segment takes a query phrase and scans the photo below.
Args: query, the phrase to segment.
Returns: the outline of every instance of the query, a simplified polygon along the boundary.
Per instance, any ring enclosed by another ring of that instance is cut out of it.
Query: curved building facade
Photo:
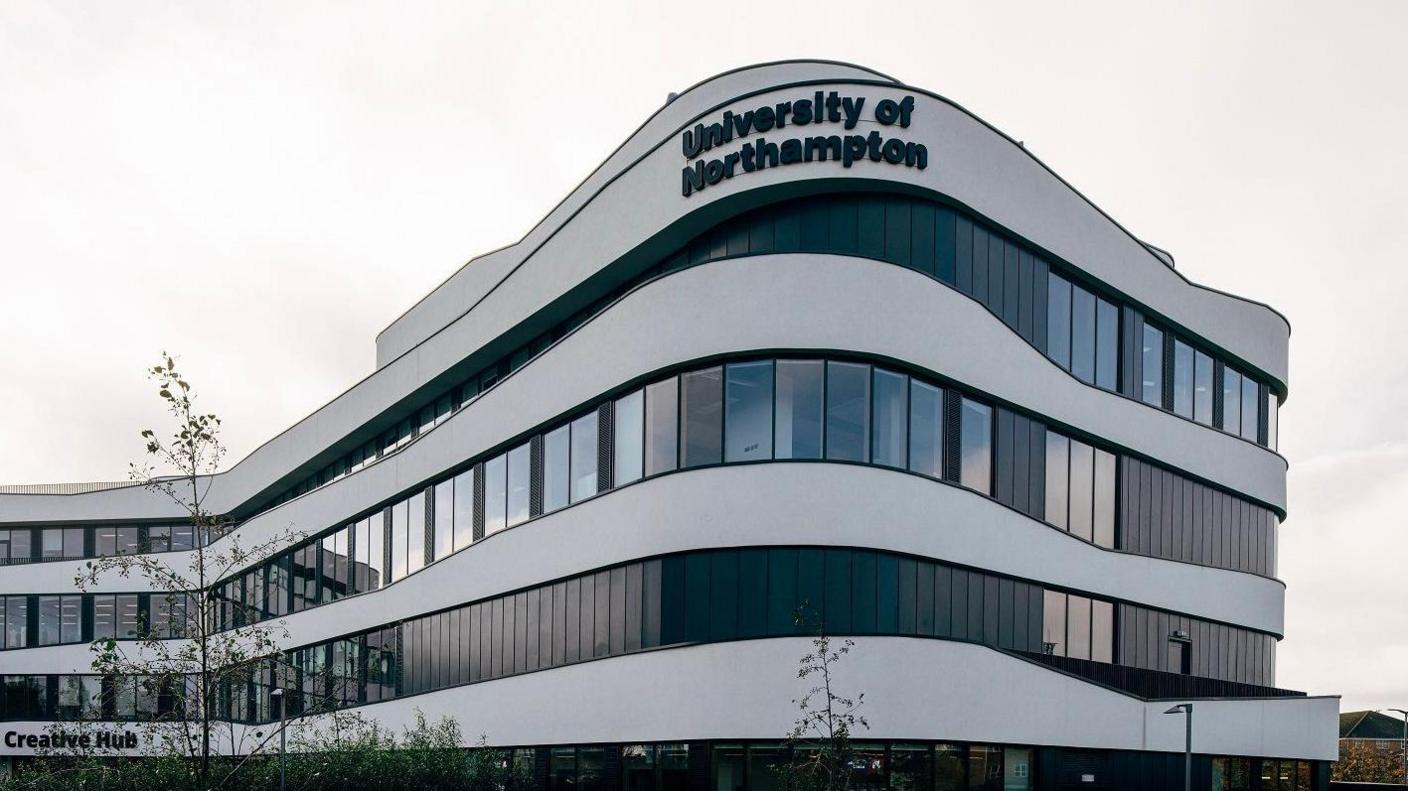
[[[378,335],[376,371],[212,480],[208,502],[249,546],[294,525],[310,537],[217,582],[221,627],[282,621],[287,660],[308,674],[286,694],[292,718],[349,706],[392,728],[445,713],[528,764],[542,788],[768,790],[799,691],[795,665],[815,629],[857,641],[839,669],[841,685],[866,699],[856,783],[870,789],[1181,787],[1185,721],[1164,711],[1192,702],[1195,788],[1324,788],[1336,749],[1337,700],[1277,688],[1275,653],[1285,622],[1275,546],[1285,510],[1286,461],[1276,452],[1277,408],[1287,395],[1288,322],[1270,307],[1186,281],[1168,254],[1139,240],[1012,140],[948,100],[859,66],[813,61],[767,64],[720,74],[673,97],[518,243],[472,260]],[[173,640],[179,616],[133,577],[79,593],[72,583],[85,558],[121,552],[189,552],[197,538],[164,498],[136,486],[5,488],[0,504],[4,756],[33,755],[26,738],[67,720],[130,723],[163,705],[91,674],[89,641],[152,629]],[[269,727],[275,674],[261,671],[222,693],[223,714],[243,728]]]

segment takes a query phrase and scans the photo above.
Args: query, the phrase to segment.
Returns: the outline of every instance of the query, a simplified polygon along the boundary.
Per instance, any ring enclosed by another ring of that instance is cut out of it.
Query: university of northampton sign
[[[866,160],[922,169],[927,168],[927,147],[873,131],[867,135],[839,134],[791,137],[772,143],[761,134],[790,127],[800,128],[821,124],[842,124],[845,131],[853,130],[865,113],[866,97],[839,96],[838,92],[816,91],[812,98],[766,105],[739,115],[727,110],[719,122],[707,125],[700,123],[684,131],[681,143],[686,160],[696,160],[682,171],[682,194],[686,196],[739,174],[774,167],[818,161],[840,161],[845,168]],[[882,99],[874,105],[873,119],[882,126],[909,127],[915,100],[909,95],[900,100]],[[756,133],[756,139],[714,159],[696,159],[706,152]]]

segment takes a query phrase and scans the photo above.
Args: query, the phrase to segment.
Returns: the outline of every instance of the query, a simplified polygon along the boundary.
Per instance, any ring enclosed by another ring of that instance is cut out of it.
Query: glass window
[[[771,360],[727,365],[726,370],[725,461],[736,462],[772,459],[773,364]]]
[[[1071,354],[1071,372],[1080,380],[1089,383],[1095,383],[1096,321],[1096,297],[1085,289],[1072,285]]]
[[[1259,422],[1258,418],[1259,388],[1257,382],[1250,378],[1244,376],[1242,380],[1241,399],[1241,408],[1242,422],[1240,435],[1244,438],[1254,442],[1258,441]]]
[[[908,376],[876,368],[873,372],[872,426],[872,461],[877,464],[903,468],[907,466],[906,451],[906,441],[908,430]]]
[[[58,560],[64,558],[63,543],[63,528],[46,528],[41,531],[41,556],[43,560]]]
[[[909,470],[936,478],[941,477],[943,456],[943,426],[942,413],[943,391],[939,388],[911,379],[910,388]]]
[[[454,479],[449,479],[435,485],[434,492],[434,559],[438,561],[450,555],[454,550]]]
[[[869,407],[870,367],[862,364],[827,362],[826,400],[826,458],[850,461],[868,461],[869,435]]]
[[[134,594],[124,594],[116,596],[117,634],[117,639],[135,639],[138,635],[138,596]]]
[[[94,639],[101,639],[116,638],[116,608],[115,597],[111,595],[97,595],[93,597],[94,617]],[[13,604],[9,613],[13,618]]]
[[[385,520],[383,512],[377,512],[369,517],[368,522],[367,562],[369,568],[367,590],[374,590],[380,588],[386,579],[385,558]]]
[[[1052,273],[1049,277],[1047,322],[1047,353],[1050,358],[1064,369],[1069,370],[1071,366],[1071,283]]]
[[[507,525],[515,525],[527,520],[530,512],[531,454],[529,443],[525,443],[507,453],[508,494],[507,499]]]
[[[187,524],[183,525],[175,525],[171,526],[171,550],[190,550],[195,548],[194,535],[194,526]]]
[[[1094,451],[1090,445],[1074,440],[1070,440],[1070,480],[1069,529],[1071,533],[1087,540],[1093,540]]]
[[[152,526],[147,529],[148,533],[147,543],[148,551],[155,552],[162,552],[169,551],[170,547],[170,526]]]
[[[1163,381],[1163,332],[1146,323],[1143,328],[1141,368],[1142,366],[1141,400],[1146,403],[1162,407]]]
[[[1067,655],[1073,658],[1090,659],[1091,609],[1091,602],[1089,598],[1071,594],[1067,598]]]
[[[1070,440],[1062,435],[1048,430],[1046,438],[1045,481],[1045,520],[1052,525],[1069,530],[1068,513],[1069,483],[1069,460]]]
[[[643,473],[644,433],[644,390],[637,390],[615,401],[613,425],[615,435],[613,444],[614,460],[613,485],[618,486],[640,479]]]
[[[1095,383],[1100,387],[1111,390],[1117,389],[1119,320],[1119,310],[1113,303],[1097,298],[1096,357],[1096,370]]]
[[[569,504],[569,450],[570,426],[565,425],[545,435],[544,440],[544,463],[543,508],[545,513],[556,510]]]
[[[1094,449],[1094,465],[1093,541],[1098,545],[1111,548],[1115,547],[1116,456],[1101,449]]]
[[[117,550],[117,554],[136,554],[139,550],[139,529],[135,527],[119,527],[116,532]]]
[[[1044,593],[1043,612],[1043,650],[1047,655],[1066,656],[1066,619],[1067,609],[1066,594],[1046,589]]]
[[[13,529],[9,531],[9,563],[28,563],[31,559],[31,541],[32,531],[28,529]]]
[[[60,603],[61,597],[56,595],[38,596],[38,645],[43,646],[56,645],[60,643]]]
[[[425,561],[425,497],[423,493],[419,493],[409,498],[409,504],[407,540],[407,574],[412,574],[424,567]]]
[[[97,557],[105,557],[117,554],[116,528],[111,526],[95,527],[95,551]],[[12,557],[15,555],[12,547]]]
[[[1275,393],[1268,391],[1267,404],[1266,402],[1268,431],[1267,434],[1267,447],[1273,450],[1278,450],[1278,413],[1279,403]]]
[[[776,364],[776,403],[775,436],[776,459],[818,459],[822,454],[823,389],[824,371],[822,360],[779,360]]]
[[[470,545],[473,540],[473,513],[475,468],[471,468],[454,477],[453,551],[457,551]]]
[[[1099,600],[1091,600],[1091,652],[1090,657],[1093,661],[1109,663],[1113,662],[1114,636],[1114,624],[1113,603]]]
[[[992,442],[992,408],[984,404],[964,398],[962,402],[960,429],[961,461],[960,483],[964,486],[986,494],[991,492]]]
[[[507,505],[507,454],[492,458],[484,463],[483,470],[485,481],[484,508],[484,535],[490,535],[506,527]]]
[[[930,749],[927,745],[895,743],[891,747],[890,788],[894,791],[930,791]]]
[[[1003,764],[1002,787],[1003,791],[1029,791],[1034,788],[1033,751],[1029,748],[1014,748],[1008,747],[1003,749]]]
[[[1223,416],[1221,428],[1226,431],[1236,434],[1241,431],[1241,398],[1242,376],[1230,367],[1223,367]]]
[[[390,535],[391,547],[391,572],[388,582],[399,580],[405,577],[407,573],[407,557],[406,553],[408,522],[408,503],[404,500],[393,505],[391,510],[392,516],[392,522]],[[297,568],[294,575],[297,577]]]
[[[699,371],[686,373],[681,376],[682,437],[683,455],[682,464],[685,468],[721,462],[722,420],[722,367],[715,367]]]
[[[575,503],[598,493],[598,448],[599,424],[597,412],[593,411],[571,422],[570,452],[571,498]]]
[[[1195,349],[1194,356],[1194,369],[1193,418],[1204,425],[1212,425],[1213,417],[1213,361],[1211,357]]]
[[[646,391],[646,459],[645,474],[652,475],[676,469],[678,462],[678,378],[673,377],[647,386]]]
[[[935,746],[935,791],[962,791],[964,783],[964,761],[963,748],[957,745],[949,744],[940,744]]]
[[[1175,413],[1192,419],[1194,411],[1194,370],[1193,349],[1181,341],[1174,339],[1173,401]]]
[[[82,597],[77,595],[61,596],[60,631],[60,642],[65,643],[76,643],[81,641],[81,615]]]
[[[1002,748],[994,746],[969,745],[969,763],[968,788],[985,790],[1001,788],[1003,774],[1003,755]]]

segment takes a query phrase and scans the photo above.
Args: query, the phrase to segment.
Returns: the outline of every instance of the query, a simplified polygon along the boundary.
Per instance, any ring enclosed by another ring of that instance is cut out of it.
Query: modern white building
[[[1194,788],[1325,789],[1336,750],[1338,700],[1276,688],[1274,666],[1285,606],[1275,549],[1286,502],[1286,461],[1276,452],[1277,404],[1286,398],[1288,323],[1274,308],[1185,280],[1169,254],[1140,240],[1013,140],[949,100],[860,66],[821,61],[767,63],[717,75],[673,96],[518,243],[472,260],[378,335],[376,371],[212,480],[208,507],[235,520],[247,545],[294,526],[313,538],[220,582],[229,623],[285,621],[290,662],[326,672],[290,691],[289,716],[345,705],[392,727],[445,713],[531,764],[542,789],[765,791],[795,713],[797,660],[811,644],[792,616],[802,607],[825,632],[857,641],[837,670],[843,691],[866,695],[856,784],[875,789],[1181,788],[1185,721],[1170,706],[1194,703]],[[63,719],[138,720],[160,703],[111,689],[91,673],[89,641],[172,620],[134,578],[80,595],[73,580],[85,557],[124,551],[190,551],[191,533],[166,499],[137,486],[7,487],[0,496],[4,756],[32,755],[24,740]],[[230,718],[260,728],[276,717],[267,674],[227,693]]]

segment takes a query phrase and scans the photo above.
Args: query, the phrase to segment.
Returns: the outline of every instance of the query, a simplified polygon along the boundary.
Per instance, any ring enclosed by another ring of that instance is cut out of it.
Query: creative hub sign
[[[812,98],[766,105],[740,114],[725,110],[721,121],[707,125],[700,123],[682,133],[682,148],[686,160],[694,160],[682,172],[682,195],[687,196],[742,173],[750,173],[772,167],[819,161],[839,161],[846,168],[865,160],[922,169],[927,168],[927,147],[873,130],[866,134],[802,135],[771,143],[762,134],[790,127],[801,129],[820,124],[841,124],[846,131],[853,130],[865,115],[867,98],[842,96],[835,92],[816,91]],[[909,127],[915,102],[911,95],[900,100],[883,99],[873,104],[873,120],[884,127]],[[735,150],[711,159],[699,158],[706,152],[726,146],[735,139],[757,134],[757,138]]]
[[[97,749],[101,750],[124,749],[135,749],[139,744],[137,735],[130,730],[112,731],[99,731],[95,733],[81,733],[69,732],[56,728],[47,733],[27,734],[12,730],[5,732],[3,739],[4,746],[8,748],[75,750]]]

